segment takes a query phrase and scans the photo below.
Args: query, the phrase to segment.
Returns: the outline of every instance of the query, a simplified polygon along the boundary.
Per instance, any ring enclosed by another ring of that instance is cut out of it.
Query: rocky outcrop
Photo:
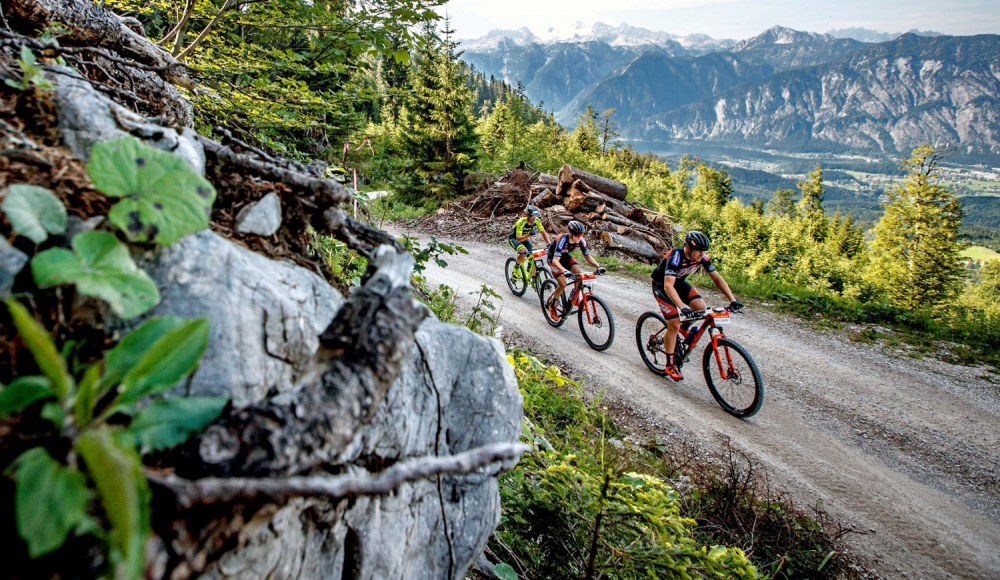
[[[657,140],[694,139],[739,145],[800,150],[846,150],[906,152],[923,142],[958,148],[961,153],[985,156],[1000,155],[1000,37],[993,35],[930,38],[907,34],[894,41],[858,50],[833,63],[781,73],[762,82],[742,85],[722,94],[690,104],[674,111],[650,117],[625,131],[631,137]]]
[[[409,285],[414,259],[387,233],[349,218],[338,206],[352,198],[341,184],[321,177],[322,170],[271,157],[229,135],[222,143],[198,135],[183,123],[186,102],[171,103],[172,92],[161,93],[162,119],[147,118],[109,99],[73,69],[60,67],[50,99],[64,143],[74,156],[86,160],[94,143],[130,134],[181,157],[211,180],[231,205],[217,210],[229,212],[245,204],[239,188],[250,181],[255,191],[278,191],[297,211],[280,230],[282,236],[309,236],[307,228],[338,238],[370,264],[361,284],[345,297],[318,275],[295,263],[269,258],[227,238],[223,226],[188,235],[168,248],[133,246],[133,254],[158,285],[162,301],[145,316],[206,317],[211,325],[210,341],[198,370],[175,390],[189,395],[230,397],[233,403],[213,425],[180,447],[145,459],[164,469],[145,474],[152,483],[154,541],[146,578],[307,579],[311,578],[418,579],[462,578],[483,548],[499,519],[498,473],[522,451],[514,446],[468,468],[442,469],[385,490],[294,497],[235,495],[204,509],[179,501],[178,488],[209,480],[286,482],[294,477],[317,480],[354,474],[375,478],[398,467],[517,441],[520,433],[522,402],[513,372],[498,341],[428,318],[428,310],[413,298]],[[146,62],[160,52],[143,38],[131,35],[111,12],[85,0],[17,0],[11,5],[22,22],[43,22],[61,10],[85,6],[87,19],[72,18],[67,23],[76,34],[94,20],[102,49],[119,51],[149,67],[129,72],[175,83],[181,70]],[[79,301],[73,307],[87,310],[87,332],[121,333],[142,322],[106,319],[93,301]],[[28,258],[0,243],[0,291]],[[110,226],[87,215],[73,217],[73,231]],[[17,36],[26,45],[38,41]]]

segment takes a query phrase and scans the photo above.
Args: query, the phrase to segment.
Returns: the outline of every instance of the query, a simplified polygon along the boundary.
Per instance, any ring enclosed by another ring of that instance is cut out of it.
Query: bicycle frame
[[[596,279],[596,274],[585,272],[578,274],[566,271],[564,275],[566,278],[566,284],[561,298],[563,305],[563,312],[562,316],[564,319],[577,311],[570,309],[574,306],[585,309],[588,324],[593,324],[593,319],[596,315],[596,310],[592,316],[589,306],[590,302],[589,298],[593,292],[593,284]],[[581,283],[580,288],[576,297],[571,301],[567,298],[566,291],[576,287],[576,283],[579,279]]]
[[[729,311],[714,312],[707,310],[702,312],[701,318],[691,317],[686,320],[693,322],[699,320],[703,321],[693,339],[687,349],[683,362],[686,362],[702,337],[707,330],[711,341],[711,347],[718,365],[721,377],[724,381],[728,379],[727,368],[731,369],[733,365],[732,359],[728,349],[725,351],[726,357],[726,365],[723,364],[722,358],[719,353],[718,340],[725,337],[724,331],[716,322],[715,316],[725,313],[725,317],[729,318]],[[677,340],[681,340],[680,332]]]

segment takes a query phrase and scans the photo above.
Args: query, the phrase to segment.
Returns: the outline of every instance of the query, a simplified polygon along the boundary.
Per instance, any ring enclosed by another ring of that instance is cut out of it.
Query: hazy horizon
[[[845,0],[834,5],[827,2],[792,0],[619,0],[613,4],[594,0],[552,0],[543,3],[536,0],[507,0],[501,3],[490,0],[451,0],[441,8],[450,16],[458,38],[479,38],[493,29],[518,29],[525,26],[539,37],[549,28],[564,29],[579,21],[589,24],[601,22],[614,26],[624,23],[637,27],[680,35],[699,33],[714,37],[738,40],[755,36],[775,25],[814,32],[856,27],[891,33],[905,32],[911,29],[928,30],[953,35],[1000,34],[1000,2],[979,0],[956,0],[947,4],[928,0],[890,0],[874,3],[863,0]]]

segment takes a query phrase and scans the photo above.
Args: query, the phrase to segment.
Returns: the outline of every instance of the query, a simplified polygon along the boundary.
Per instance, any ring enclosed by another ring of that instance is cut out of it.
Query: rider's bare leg
[[[663,339],[665,352],[668,354],[674,353],[677,337],[681,326],[681,322],[679,318],[673,318],[667,321],[667,330],[664,335]]]
[[[575,274],[580,274],[582,270],[578,264],[573,264],[571,267],[571,271]],[[575,282],[575,287],[578,292],[582,285],[582,281],[579,277]]]
[[[699,311],[706,310],[707,306],[705,302],[702,298],[696,298],[690,302],[689,306],[694,310]]]

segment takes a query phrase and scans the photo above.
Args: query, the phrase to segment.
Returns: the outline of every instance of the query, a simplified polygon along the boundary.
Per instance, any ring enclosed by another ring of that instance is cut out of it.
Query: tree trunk
[[[537,179],[537,183],[553,186],[557,186],[559,182],[557,177],[553,175],[545,173],[540,173]]]
[[[661,256],[645,238],[638,239],[624,236],[616,233],[604,231],[600,233],[600,238],[605,241],[610,249],[620,251],[643,261],[652,262]]]
[[[624,183],[598,176],[584,171],[569,165],[563,165],[559,173],[559,183],[561,184],[578,180],[584,182],[594,190],[619,200],[625,200],[627,193],[627,187]]]

